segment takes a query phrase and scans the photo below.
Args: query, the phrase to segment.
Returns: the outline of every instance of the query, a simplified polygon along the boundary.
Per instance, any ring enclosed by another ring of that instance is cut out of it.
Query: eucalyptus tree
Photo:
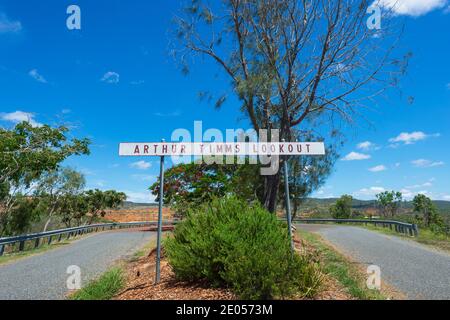
[[[401,192],[391,191],[385,191],[376,195],[377,203],[379,207],[381,210],[382,215],[385,217],[394,217],[398,211],[400,207],[403,200],[402,194]]]
[[[225,0],[213,2],[193,0],[175,17],[175,38],[173,52],[177,60],[181,62],[184,72],[188,73],[194,57],[201,56],[216,62],[223,74],[229,79],[232,92],[239,100],[242,112],[257,132],[261,129],[278,129],[280,138],[289,141],[296,139],[302,140],[313,133],[320,133],[324,139],[337,140],[334,134],[343,122],[353,123],[363,108],[369,106],[373,98],[389,87],[397,85],[397,76],[404,72],[409,54],[395,60],[393,50],[401,30],[392,24],[389,14],[381,13],[383,30],[368,28],[367,21],[372,17],[366,13],[373,0]],[[275,211],[280,181],[280,173],[265,177],[263,204],[271,211]],[[220,108],[226,100],[228,93],[217,96],[207,91],[200,94],[209,99],[215,98],[215,106]]]
[[[96,219],[100,217],[104,217],[107,209],[115,209],[121,205],[127,198],[126,193],[118,192],[113,190],[103,191],[97,189],[93,190],[89,190],[84,193],[84,197],[88,207],[88,212],[90,216],[87,222],[89,225]]]
[[[48,125],[34,126],[27,122],[23,122],[10,129],[0,128],[0,187],[1,191],[0,204],[0,236],[4,234],[7,229],[8,221],[11,221],[15,206],[18,204],[18,199],[22,197],[29,198],[37,182],[44,173],[58,169],[60,165],[64,160],[73,155],[82,155],[89,154],[89,139],[68,138],[69,128],[62,126],[54,128]]]
[[[47,220],[43,228],[43,232],[47,231],[47,229],[54,215],[59,215],[64,214],[61,210],[65,210],[64,205],[68,195],[77,196],[81,195],[84,191],[85,185],[86,183],[84,175],[71,168],[63,168],[59,170],[55,170],[45,173],[40,179],[36,188],[35,195],[40,201],[47,217]]]

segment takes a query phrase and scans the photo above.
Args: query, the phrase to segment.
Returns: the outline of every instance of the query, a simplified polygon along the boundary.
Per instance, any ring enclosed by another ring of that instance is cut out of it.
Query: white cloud
[[[21,31],[22,30],[22,26],[20,21],[11,21],[4,13],[0,13],[0,34],[7,33],[17,33]]]
[[[41,83],[48,83],[46,79],[36,70],[38,69],[33,69],[28,73],[30,77],[31,77],[37,81]]]
[[[130,167],[135,168],[141,170],[146,170],[150,168],[151,167],[151,163],[141,160],[142,161],[135,162],[131,164],[130,163]]]
[[[407,186],[406,189],[411,189],[428,188],[433,186],[433,185],[431,181],[427,181],[429,182],[426,182],[422,184],[418,184],[410,186]]]
[[[102,180],[99,180],[95,182],[95,185],[101,188],[105,187],[106,185],[106,181]]]
[[[358,149],[367,151],[373,148],[374,148],[375,145],[371,142],[369,141],[366,141],[359,143],[357,146]]]
[[[151,181],[156,180],[156,176],[151,175],[135,174],[131,176],[133,177],[131,178],[143,181]]]
[[[430,192],[426,190],[416,191],[411,191],[410,189],[406,188],[403,189],[401,189],[400,192],[402,193],[402,197],[407,200],[409,200],[413,199],[416,195],[421,194],[429,196],[432,194]]]
[[[443,161],[434,161],[423,159],[417,159],[419,160],[414,160],[410,162],[416,167],[425,168],[436,167],[441,166],[445,164]]]
[[[397,137],[389,139],[389,142],[393,143],[394,145],[392,146],[397,146],[394,144],[398,143],[403,143],[407,145],[412,144],[416,142],[424,140],[431,137],[439,137],[440,135],[439,133],[433,134],[425,134],[424,132],[420,131],[417,131],[409,133],[406,132],[400,133]]]
[[[105,73],[102,78],[101,81],[111,84],[115,84],[119,83],[120,79],[120,75],[118,73],[110,71],[109,71]]]
[[[126,190],[122,191],[127,195],[127,201],[129,201],[137,203],[154,203],[155,201],[155,197],[150,191],[144,192]]]
[[[375,0],[374,4],[378,4],[386,9],[391,10],[398,15],[407,15],[417,17],[428,13],[434,10],[444,8],[448,0]]]
[[[369,169],[369,171],[374,172],[380,172],[385,171],[387,170],[386,166],[382,165],[378,165],[378,166],[373,167]]]
[[[358,191],[354,192],[354,195],[357,196],[369,196],[367,197],[374,196],[382,192],[386,191],[386,189],[382,187],[372,187],[368,188],[365,188],[361,189]]]
[[[16,112],[6,113],[0,113],[0,119],[4,121],[8,121],[14,123],[19,123],[24,121],[28,122],[33,126],[37,127],[43,125],[34,120],[35,115],[32,113],[20,111],[14,111]]]
[[[369,155],[355,152],[351,152],[345,156],[342,160],[345,161],[365,160],[369,159],[372,157]]]

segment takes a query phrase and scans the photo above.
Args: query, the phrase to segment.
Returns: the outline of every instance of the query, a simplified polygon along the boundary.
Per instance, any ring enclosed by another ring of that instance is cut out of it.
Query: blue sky
[[[198,92],[207,89],[218,91],[228,90],[228,82],[212,71],[220,71],[212,62],[197,60],[188,77],[182,75],[169,54],[169,32],[172,18],[180,6],[179,1],[103,0],[92,1],[76,0],[54,0],[36,1],[0,0],[0,126],[9,127],[21,119],[27,119],[36,123],[69,123],[74,127],[73,134],[80,137],[87,136],[93,140],[91,157],[70,158],[66,164],[85,172],[89,188],[116,189],[126,192],[132,201],[149,202],[151,198],[146,189],[155,181],[159,166],[156,158],[134,159],[117,157],[118,143],[122,141],[158,141],[163,138],[169,139],[174,129],[181,128],[193,130],[195,120],[202,120],[204,129],[249,128],[249,123],[238,113],[239,104],[231,97],[219,112],[198,99]],[[450,0],[401,0],[397,19],[405,19],[406,29],[400,48],[414,53],[408,74],[401,82],[402,95],[394,91],[363,114],[369,121],[347,129],[347,143],[341,151],[342,155],[326,185],[314,194],[319,197],[337,196],[346,193],[362,199],[370,199],[381,190],[402,190],[407,199],[420,192],[437,199],[450,200],[450,64],[449,60],[450,46]],[[73,3],[79,5],[82,13],[82,29],[69,31],[66,26],[66,8]],[[407,96],[414,96],[414,104],[407,103]],[[382,0],[387,3],[394,0]]]

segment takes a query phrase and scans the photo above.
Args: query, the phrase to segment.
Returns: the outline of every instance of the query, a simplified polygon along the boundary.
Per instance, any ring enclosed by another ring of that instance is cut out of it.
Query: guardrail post
[[[50,245],[52,241],[52,236],[49,236],[48,239],[48,243],[46,244]]]
[[[413,229],[415,238],[416,237],[418,237],[419,233],[418,227],[417,224],[413,224]]]
[[[26,241],[20,241],[19,244],[19,251],[23,251],[24,250],[25,242]]]
[[[61,233],[58,238],[58,242],[61,242],[62,238],[62,235],[64,234]]]
[[[34,248],[38,248],[40,243],[40,238],[36,238],[35,241],[35,243]]]
[[[4,252],[5,245],[0,245],[0,256],[2,256]]]

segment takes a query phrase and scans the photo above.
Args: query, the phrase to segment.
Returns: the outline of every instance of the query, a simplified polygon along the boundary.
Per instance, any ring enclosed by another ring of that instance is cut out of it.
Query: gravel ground
[[[64,299],[68,291],[66,283],[69,274],[66,273],[69,266],[75,265],[80,267],[81,271],[82,286],[103,273],[119,259],[129,256],[155,236],[155,232],[129,231],[118,231],[95,234],[41,254],[29,257],[0,266],[0,300],[13,299],[36,299],[43,300]]]
[[[382,279],[405,294],[408,299],[450,299],[450,255],[433,249],[417,243],[412,240],[402,239],[395,236],[386,235],[358,227],[348,226],[322,225],[296,225],[302,229],[318,233],[342,252],[350,257],[355,261],[367,265],[376,265],[380,267]]]

